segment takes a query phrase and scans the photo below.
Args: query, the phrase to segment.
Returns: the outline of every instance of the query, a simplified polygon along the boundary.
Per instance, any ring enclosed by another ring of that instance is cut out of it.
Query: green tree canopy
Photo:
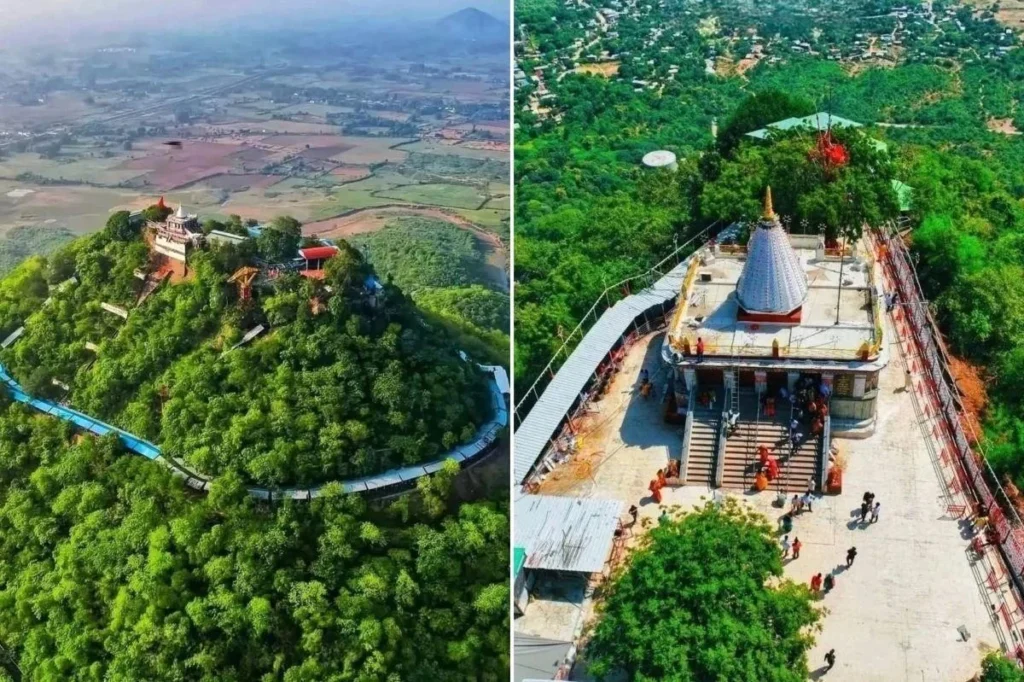
[[[983,658],[980,682],[1024,682],[1024,672],[1017,666],[1015,662],[1008,659],[998,652],[991,652]]]
[[[113,213],[108,219],[105,228],[110,237],[117,240],[126,242],[135,239],[139,234],[138,225],[131,222],[129,211],[123,210]]]
[[[143,217],[148,221],[159,223],[165,221],[167,218],[173,211],[170,207],[164,206],[162,209],[158,204],[154,204],[143,210]]]
[[[815,112],[815,105],[811,100],[773,88],[766,88],[751,95],[742,101],[720,129],[718,137],[718,150],[726,156],[737,147],[747,133],[764,128],[768,124],[783,120],[787,118],[807,116]]]
[[[280,263],[287,262],[296,257],[301,237],[301,223],[290,216],[279,216],[265,226],[257,238],[256,242],[259,253],[266,260],[273,263]]]
[[[887,153],[878,149],[866,135],[856,130],[837,130],[832,132],[833,139],[848,149],[849,163],[837,168],[825,168],[816,155],[817,133],[799,130],[787,132],[773,132],[768,142],[753,141],[741,143],[731,158],[723,159],[700,190],[700,211],[706,220],[754,220],[760,215],[765,186],[772,186],[776,210],[790,225],[793,232],[812,233],[824,232],[827,239],[834,240],[841,234],[857,239],[864,225],[878,226],[899,214],[893,183],[895,168]]]
[[[782,579],[782,556],[765,517],[743,510],[735,501],[729,501],[720,509],[710,503],[676,521],[664,521],[651,531],[625,568],[612,579],[586,654],[592,671],[599,680],[614,679],[618,672],[637,682],[698,682],[703,680],[801,682],[808,678],[807,650],[813,643],[811,631],[820,618],[807,587]]]

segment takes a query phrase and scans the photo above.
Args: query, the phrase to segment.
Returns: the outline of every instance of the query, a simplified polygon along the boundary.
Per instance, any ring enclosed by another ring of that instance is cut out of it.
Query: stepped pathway
[[[753,391],[741,390],[739,404],[740,418],[737,430],[726,441],[724,456],[722,488],[733,490],[749,490],[753,485],[757,464],[756,447],[760,444],[767,444],[778,459],[782,472],[778,483],[783,491],[806,491],[808,483],[818,481],[820,438],[804,438],[791,459],[788,441],[788,412],[771,420],[758,413],[756,398]],[[715,454],[722,407],[720,399],[713,407],[695,407],[685,479],[686,485],[707,485],[714,488]]]
[[[788,443],[788,426],[780,420],[760,424],[761,442],[777,445],[781,449],[773,452],[778,457],[781,471],[780,479],[771,485],[772,489],[780,489],[785,492],[804,492],[809,488],[817,490],[818,473],[819,467],[820,437],[812,437],[805,434],[809,427],[805,424],[801,426],[805,436],[790,458]]]
[[[775,451],[775,443],[765,442],[762,430],[764,416],[761,417],[762,423],[758,422],[757,400],[753,392],[741,389],[739,403],[740,418],[736,431],[727,438],[725,448],[722,487],[733,490],[746,490],[752,487],[757,465],[756,447],[760,443],[768,444]],[[775,453],[781,461],[781,454]]]
[[[413,481],[418,478],[439,471],[445,459],[453,459],[459,463],[474,458],[488,448],[508,422],[508,413],[503,390],[508,382],[503,368],[495,366],[480,366],[491,375],[490,384],[493,414],[492,420],[479,429],[473,441],[456,447],[442,458],[428,463],[389,471],[373,476],[339,482],[345,492],[374,492]],[[197,490],[208,491],[213,478],[192,471],[180,461],[163,456],[159,447],[126,431],[92,418],[85,414],[50,401],[31,397],[0,363],[0,378],[12,399],[99,436],[115,433],[127,450],[166,465],[174,474],[185,479],[187,485]],[[271,489],[251,486],[248,491],[251,496],[266,500],[290,498],[300,500],[310,500],[319,496],[325,484],[307,488],[291,488]]]
[[[686,485],[706,485],[714,488],[715,458],[715,453],[718,434],[718,428],[721,417],[721,400],[722,390],[717,390],[718,399],[712,408],[695,406],[685,475],[684,480]]]

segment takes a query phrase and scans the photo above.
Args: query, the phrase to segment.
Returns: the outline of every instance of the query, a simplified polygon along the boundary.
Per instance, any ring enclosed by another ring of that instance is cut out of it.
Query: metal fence
[[[899,303],[893,311],[898,337],[915,344],[917,352],[908,359],[914,390],[923,404],[926,415],[937,417],[932,432],[944,474],[948,469],[953,478],[946,482],[951,492],[959,492],[979,505],[974,513],[988,516],[988,525],[994,532],[994,543],[1000,550],[1010,570],[1011,585],[1016,588],[1014,607],[1024,615],[1024,602],[1020,599],[1024,569],[1024,525],[1016,509],[987,460],[979,437],[970,421],[964,417],[966,410],[953,386],[948,353],[943,344],[936,322],[931,314],[908,250],[894,227],[876,233],[880,260],[890,278],[890,287],[899,294]],[[1011,607],[1004,602],[999,609],[1009,631],[1014,633],[1015,623],[1010,613]],[[1021,659],[1024,651],[1016,642],[1013,654]]]
[[[521,423],[527,413],[553,377],[560,360],[568,358],[577,343],[585,336],[587,331],[600,317],[599,309],[604,310],[611,307],[616,301],[629,295],[630,291],[644,288],[651,285],[666,274],[704,244],[717,226],[717,222],[705,228],[677,247],[667,256],[646,271],[624,279],[605,288],[572,331],[565,336],[562,343],[528,389],[524,392],[514,408],[514,415],[517,425]]]

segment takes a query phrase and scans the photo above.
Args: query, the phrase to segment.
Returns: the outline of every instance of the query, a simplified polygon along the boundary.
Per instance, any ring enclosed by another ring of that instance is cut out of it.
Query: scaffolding
[[[228,283],[236,284],[238,289],[239,299],[242,301],[248,301],[251,297],[251,291],[253,283],[260,272],[258,268],[251,266],[242,266],[228,279]]]

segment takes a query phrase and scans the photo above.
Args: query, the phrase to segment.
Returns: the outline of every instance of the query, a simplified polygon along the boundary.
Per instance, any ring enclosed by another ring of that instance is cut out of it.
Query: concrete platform
[[[946,515],[947,497],[927,439],[931,424],[922,423],[912,395],[902,392],[904,363],[889,327],[885,333],[894,360],[881,372],[878,417],[874,435],[864,439],[837,441],[848,459],[843,494],[817,500],[813,512],[798,516],[793,533],[804,545],[801,558],[785,565],[786,577],[806,583],[814,573],[837,570],[837,587],[821,604],[828,610],[808,659],[814,680],[823,674],[823,653],[834,647],[838,664],[825,678],[831,682],[962,682],[978,671],[983,653],[998,648],[1002,634],[994,626],[983,588],[965,553],[970,539],[962,524]],[[664,490],[663,505],[653,504],[646,485],[681,447],[681,429],[663,424],[661,408],[666,371],[658,356],[663,335],[651,335],[630,350],[619,374],[586,422],[582,448],[576,458],[551,474],[542,485],[540,493],[617,498],[640,507],[641,518],[657,519],[664,508],[693,506],[712,494],[706,486],[691,486]],[[882,505],[878,524],[859,524],[853,516],[868,489]],[[783,513],[772,506],[774,492],[735,495],[773,520]],[[637,391],[640,369],[646,365],[656,388],[655,396],[645,401]],[[844,569],[846,550],[855,545],[859,554],[852,568]],[[957,628],[964,625],[972,637],[962,642]],[[585,672],[577,670],[574,679],[586,679]],[[634,529],[642,534],[643,522]]]

